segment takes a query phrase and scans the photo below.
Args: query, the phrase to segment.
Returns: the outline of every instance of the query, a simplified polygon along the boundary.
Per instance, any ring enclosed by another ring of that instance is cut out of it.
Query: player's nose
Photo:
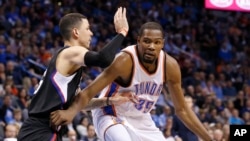
[[[149,50],[154,51],[155,49],[155,48],[154,44],[150,44],[148,47]]]
[[[91,30],[90,34],[91,38],[93,36],[93,32]]]

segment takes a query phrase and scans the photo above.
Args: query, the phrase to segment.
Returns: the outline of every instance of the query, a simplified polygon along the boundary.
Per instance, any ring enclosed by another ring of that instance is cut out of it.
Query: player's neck
[[[79,43],[77,41],[71,40],[66,40],[68,41],[64,41],[64,46],[79,46]]]
[[[151,73],[155,72],[155,71],[157,68],[157,61],[153,62],[155,63],[148,63],[142,62],[142,64],[144,67],[148,72],[153,72]]]

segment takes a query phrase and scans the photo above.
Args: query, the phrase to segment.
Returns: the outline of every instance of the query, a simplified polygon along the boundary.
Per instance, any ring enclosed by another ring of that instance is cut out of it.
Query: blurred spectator
[[[227,141],[223,138],[223,134],[222,130],[218,129],[217,129],[213,131],[213,134],[214,140],[219,141]]]
[[[154,106],[150,112],[152,119],[154,122],[156,126],[156,127],[161,128],[159,121],[159,117],[156,112],[156,106]]]
[[[18,94],[18,100],[17,98],[18,107],[23,110],[24,109],[28,108],[28,103],[29,97],[26,89],[24,88],[20,89],[20,90]]]
[[[233,109],[232,114],[229,118],[229,124],[232,125],[240,125],[244,124],[244,122],[239,116],[239,111],[237,109]]]
[[[247,99],[246,104],[241,110],[241,112],[240,110],[241,115],[245,113],[246,112],[250,112],[250,99]]]
[[[242,116],[242,118],[245,123],[245,124],[249,125],[250,123],[250,112],[244,112]]]
[[[20,129],[23,123],[22,118],[22,110],[20,109],[15,109],[13,113],[14,115],[14,119],[13,124],[15,124],[18,128],[19,129]]]
[[[216,80],[212,82],[214,83],[212,90],[213,88],[214,94],[215,92],[216,98],[217,98],[221,100],[225,99],[224,98],[223,91],[221,85],[217,79]]]
[[[22,84],[22,73],[19,67],[16,63],[12,61],[8,61],[6,65],[6,76],[12,78],[12,79],[14,82],[14,84]]]
[[[224,106],[221,99],[215,99],[215,109],[216,109],[218,113],[224,110],[225,107]]]
[[[220,111],[218,113],[218,117],[217,115],[216,121],[222,124],[228,124],[228,120],[229,116],[226,114],[225,110]]]
[[[240,111],[240,116],[242,116],[243,108],[245,107],[246,103],[246,101],[245,96],[243,91],[241,91],[243,90],[239,91],[237,95],[235,100],[234,101],[234,105],[237,110]]]
[[[76,126],[76,130],[77,132],[80,136],[80,138],[85,137],[83,136],[87,136],[87,127],[89,124],[89,119],[86,117],[82,117],[79,124]]]
[[[4,82],[5,84],[6,78],[5,69],[5,65],[2,63],[0,63],[0,83],[2,86],[3,87]]]
[[[94,127],[92,124],[89,124],[87,127],[87,135],[82,138],[83,141],[100,141],[96,135]]]
[[[174,135],[173,137],[172,135],[172,131],[171,130],[173,125],[173,121],[172,117],[168,117],[170,118],[166,119],[167,121],[166,122],[166,126],[163,130],[164,137],[165,137],[167,141],[175,141]],[[179,137],[176,137],[178,141],[179,139],[180,141]]]
[[[223,138],[226,140],[224,141],[229,141],[230,132],[230,128],[228,124],[224,124],[222,128],[223,134]]]
[[[12,103],[11,95],[8,95],[8,94],[4,96],[3,100],[3,104],[0,109],[0,120],[6,123],[7,124],[13,123],[14,121],[14,117],[13,112],[15,108],[12,106],[11,101]]]
[[[14,124],[7,124],[5,128],[5,134],[4,141],[17,141],[18,127]]]
[[[159,121],[160,129],[164,129],[166,127],[166,123],[169,117],[170,119],[172,116],[172,112],[170,107],[168,106],[164,106],[163,109],[163,113],[159,115]]]
[[[223,87],[223,92],[224,96],[229,97],[227,98],[234,97],[235,97],[237,93],[237,92],[234,86],[233,85],[231,80],[227,80],[226,83],[225,87]]]
[[[68,129],[67,136],[65,137],[63,137],[62,141],[77,141],[77,134],[75,130],[71,129],[69,131]]]
[[[38,81],[39,82],[37,78],[36,77],[32,77],[31,79],[30,77],[31,83],[31,85],[28,90],[28,95],[32,97],[35,90],[38,85]]]
[[[172,130],[172,134],[174,137],[178,136],[179,137],[184,141],[198,141],[198,137],[184,125],[182,121],[175,115],[173,117],[173,124],[171,130]],[[188,96],[185,96],[185,101],[187,104],[187,106],[193,110],[193,101],[192,97]]]

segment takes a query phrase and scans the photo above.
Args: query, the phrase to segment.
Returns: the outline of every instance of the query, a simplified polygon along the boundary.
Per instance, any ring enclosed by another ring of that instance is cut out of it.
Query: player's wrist
[[[111,102],[110,97],[107,97],[106,102],[106,106],[110,106],[111,104]]]
[[[122,34],[125,38],[127,35],[128,31],[129,30],[125,28],[121,28],[117,33]]]
[[[79,111],[78,112],[77,108],[70,107],[66,110],[68,110],[70,114],[71,115],[75,116]]]

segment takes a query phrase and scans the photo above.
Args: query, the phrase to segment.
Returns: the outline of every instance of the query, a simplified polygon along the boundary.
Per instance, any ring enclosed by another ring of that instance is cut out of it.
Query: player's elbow
[[[182,108],[176,108],[175,110],[175,114],[180,118],[187,117],[188,113],[187,115],[187,111],[184,107]]]
[[[107,67],[113,62],[114,58],[114,56],[110,55],[111,56],[106,55],[103,53],[96,52],[90,51],[86,53],[84,59],[85,65],[90,67],[93,66],[97,66],[102,68],[106,68]]]

